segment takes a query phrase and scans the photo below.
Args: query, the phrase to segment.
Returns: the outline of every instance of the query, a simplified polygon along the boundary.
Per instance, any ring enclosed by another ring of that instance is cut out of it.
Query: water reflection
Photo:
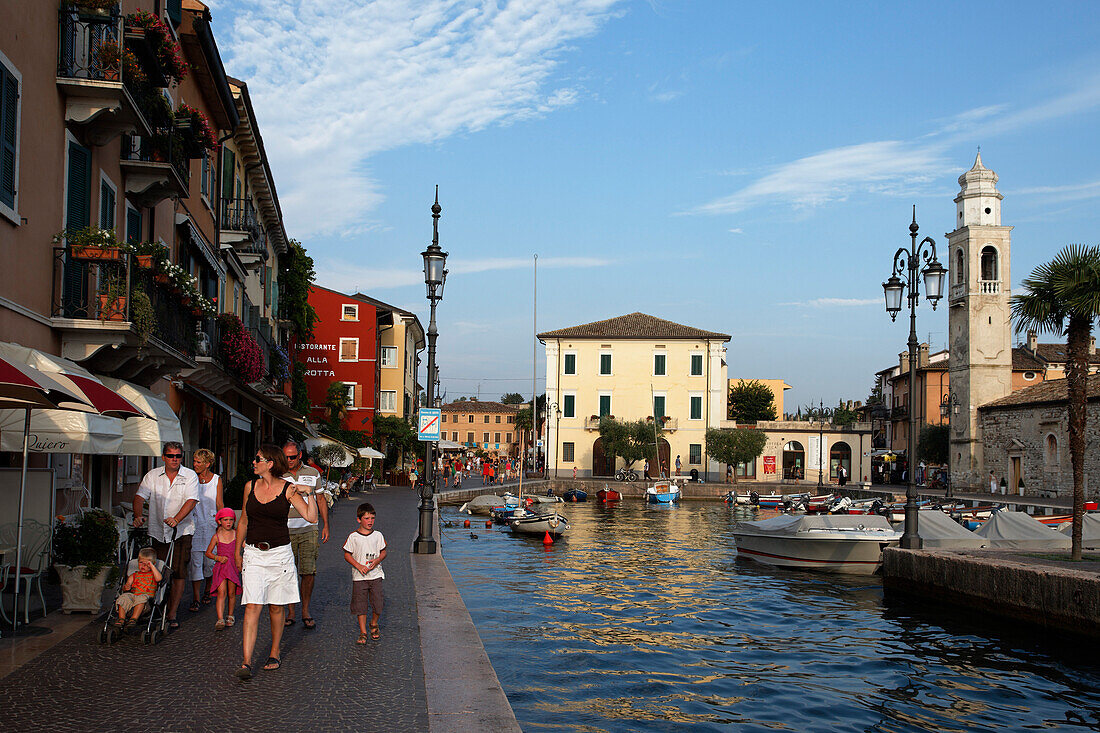
[[[471,540],[469,530],[443,529],[443,551],[523,729],[534,731],[703,730],[941,731],[1012,730],[1028,727],[1100,729],[1100,669],[1093,658],[1012,632],[985,633],[985,622],[966,612],[885,607],[877,579],[858,576],[827,576],[738,562],[730,528],[739,519],[752,518],[756,510],[698,503],[669,508],[626,501],[618,506],[572,505],[566,508],[573,531],[546,549],[536,538],[517,537],[498,529],[478,529],[479,540]],[[444,509],[445,519],[462,519],[451,509]]]

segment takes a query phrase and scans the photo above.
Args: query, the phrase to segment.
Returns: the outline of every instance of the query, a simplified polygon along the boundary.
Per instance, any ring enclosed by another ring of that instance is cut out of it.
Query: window
[[[998,257],[996,249],[991,246],[985,246],[981,252],[981,279],[984,281],[995,281],[999,280],[998,271]]]
[[[511,423],[510,424],[515,422],[515,416],[510,414],[507,418],[507,423]]]
[[[601,352],[600,357],[600,368],[599,375],[612,375],[612,354],[609,352]]]
[[[447,414],[442,414],[441,417],[441,423],[446,423],[447,421]]]
[[[601,394],[599,397],[599,416],[603,417],[611,414],[611,394]]]
[[[385,368],[395,368],[398,366],[397,361],[397,346],[383,346],[380,353],[381,361],[381,366]]]
[[[689,419],[694,420],[698,420],[702,419],[702,405],[703,399],[701,395],[692,395],[689,399]]]
[[[562,442],[562,458],[563,462],[574,462],[574,442]]]
[[[132,244],[142,241],[142,216],[140,211],[134,208],[127,203],[126,210],[126,241]]]
[[[384,412],[396,412],[396,391],[381,391],[379,394],[379,411]]]
[[[495,432],[494,435],[494,443],[499,444],[500,442],[501,437],[501,433],[499,432]]]
[[[576,352],[564,353],[564,359],[563,374],[568,375],[576,375]]]
[[[490,416],[486,414],[484,417],[484,423],[489,423],[490,421]]]
[[[17,187],[19,167],[19,134],[20,112],[19,108],[21,76],[8,61],[7,57],[0,53],[0,212],[17,224],[20,220],[17,211]]]
[[[105,177],[101,177],[100,182],[100,220],[99,225],[101,229],[108,230],[114,230],[116,223],[116,190],[113,184]]]
[[[575,399],[576,399],[574,394],[563,394],[562,417],[571,418],[576,417]]]
[[[1036,377],[1036,373],[1032,371],[1027,371],[1029,372],[1024,372],[1023,377],[1025,380],[1030,381],[1034,380]]]
[[[488,432],[484,432],[483,435],[483,442],[487,444],[489,443],[489,437],[490,433]]]
[[[340,338],[339,343],[339,362],[358,361],[358,345],[359,340],[357,338],[351,339]]]
[[[474,415],[470,414],[468,417],[468,422],[473,423],[474,421]]]
[[[963,284],[965,275],[964,270],[964,257],[963,250],[960,248],[955,251],[955,284]]]
[[[654,395],[653,401],[654,417],[657,418],[663,418],[666,414],[666,399],[665,395]]]
[[[747,463],[738,463],[735,469],[736,476],[739,478],[756,478],[756,461],[752,461]]]
[[[512,440],[512,434],[513,433],[510,432],[506,433],[506,442],[511,444]]]
[[[341,320],[346,321],[359,321],[358,312],[358,304],[344,304],[342,307],[342,313]]]
[[[500,424],[501,422],[501,417],[500,415],[496,415],[495,418],[495,422],[496,424]]]
[[[353,383],[345,383],[347,390],[345,405],[348,407],[355,407],[355,399],[356,385]]]
[[[702,444],[689,444],[689,465],[701,465],[702,461]]]
[[[474,434],[471,430],[471,432],[467,432],[467,440],[466,442],[471,445],[474,443]]]
[[[653,357],[653,376],[666,376],[666,354],[660,353],[656,353]]]
[[[703,376],[703,354],[692,354],[690,361],[690,376]]]

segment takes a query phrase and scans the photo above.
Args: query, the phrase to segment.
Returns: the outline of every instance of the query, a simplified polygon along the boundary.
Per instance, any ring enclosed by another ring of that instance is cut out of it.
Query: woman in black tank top
[[[295,486],[281,479],[289,470],[285,456],[279,448],[270,444],[264,444],[253,459],[253,469],[257,479],[246,485],[244,507],[237,529],[237,562],[242,571],[242,605],[245,609],[243,625],[243,663],[237,673],[238,678],[247,679],[252,675],[251,661],[263,605],[268,605],[272,632],[271,653],[264,668],[272,671],[280,666],[279,650],[284,623],[284,605],[298,602],[297,573],[289,543],[287,521],[291,505],[309,522],[316,522],[316,506],[305,501]]]

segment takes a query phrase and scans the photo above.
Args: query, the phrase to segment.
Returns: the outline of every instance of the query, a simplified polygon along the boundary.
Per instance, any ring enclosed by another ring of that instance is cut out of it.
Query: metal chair
[[[46,612],[46,605],[42,587],[42,578],[48,568],[51,540],[51,531],[49,526],[35,520],[25,520],[23,526],[22,566],[19,579],[23,586],[25,599],[24,604],[24,623],[29,623],[29,603],[32,584],[36,584],[44,616]],[[5,573],[4,585],[6,588],[8,580],[15,581],[15,566],[11,563]],[[14,594],[13,603],[13,615],[17,615],[19,588],[12,588]]]
[[[64,515],[82,515],[86,508],[90,508],[92,503],[91,491],[82,485],[63,488],[61,492],[64,498],[64,502],[58,513]],[[87,507],[84,506],[86,501]]]

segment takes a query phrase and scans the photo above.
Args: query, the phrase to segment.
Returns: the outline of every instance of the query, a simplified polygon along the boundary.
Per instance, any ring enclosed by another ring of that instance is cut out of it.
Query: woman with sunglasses
[[[307,520],[316,522],[316,504],[307,502],[296,486],[281,478],[290,470],[283,452],[275,445],[263,444],[253,459],[253,470],[257,478],[245,486],[243,510],[237,529],[237,561],[242,570],[242,591],[241,604],[245,608],[243,626],[243,662],[236,675],[244,681],[252,676],[251,664],[262,607],[268,604],[272,639],[270,655],[263,668],[268,671],[280,668],[280,646],[284,623],[284,605],[299,602],[297,573],[291,548],[287,520],[292,506]]]

